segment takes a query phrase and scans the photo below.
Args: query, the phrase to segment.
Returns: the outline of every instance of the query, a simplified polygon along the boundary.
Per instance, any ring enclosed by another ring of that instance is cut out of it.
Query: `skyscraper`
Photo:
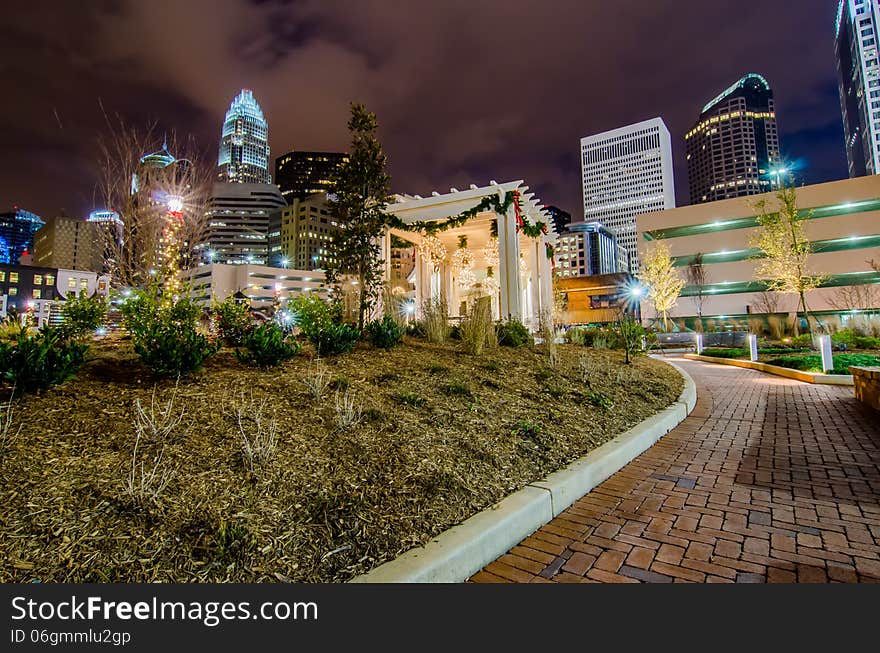
[[[327,193],[331,184],[331,180],[338,166],[348,161],[348,155],[343,153],[292,151],[277,158],[275,165],[275,180],[288,204],[292,204],[294,199],[304,199],[310,195],[317,193]]]
[[[556,258],[559,276],[563,278],[611,274],[627,272],[629,268],[625,249],[617,241],[615,234],[599,223],[571,223],[559,237],[556,248],[557,252]]]
[[[286,205],[276,185],[269,184],[239,183],[216,183],[207,209],[208,223],[206,237],[197,248],[201,261],[205,263],[265,265],[269,256],[268,245],[269,216]]]
[[[637,272],[639,268],[636,234],[636,215],[675,207],[675,197],[671,140],[668,129],[660,117],[581,139],[581,151],[584,211],[584,221],[589,223],[598,222],[609,228],[626,251],[631,272]]]
[[[849,173],[850,178],[880,173],[880,58],[878,54],[878,27],[880,19],[880,0],[841,0],[838,6],[835,47],[841,108]]]
[[[44,225],[44,221],[37,215],[19,208],[15,206],[12,211],[0,214],[0,263],[16,265],[23,253],[27,251],[32,253],[35,233]]]
[[[778,181],[772,174],[781,157],[773,94],[766,78],[750,72],[709,102],[702,110],[696,125],[685,135],[691,204],[695,204],[764,193],[775,189]]]
[[[99,233],[101,225],[96,222],[62,216],[47,218],[45,225],[35,234],[33,264],[38,266],[76,270],[83,270],[101,273],[104,265],[104,242]]]
[[[271,184],[271,176],[269,170],[269,157],[268,126],[261,109],[250,90],[245,89],[233,100],[226,114],[221,136],[218,162],[219,170],[218,177],[221,182]]]

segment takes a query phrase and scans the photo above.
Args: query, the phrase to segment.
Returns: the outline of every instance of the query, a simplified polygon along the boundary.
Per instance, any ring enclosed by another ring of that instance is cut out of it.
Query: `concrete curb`
[[[645,451],[684,420],[695,407],[697,398],[696,387],[691,377],[677,365],[667,362],[683,376],[686,385],[680,396],[672,405],[601,446],[565,468],[510,495],[497,504],[452,527],[424,546],[410,551],[350,581],[354,583],[449,583],[462,582],[509,550]]]
[[[686,359],[751,369],[778,376],[813,384],[848,386],[854,386],[854,381],[852,375],[833,375],[817,373],[812,373],[771,365],[765,363],[734,359],[719,358],[694,354],[684,354]]]

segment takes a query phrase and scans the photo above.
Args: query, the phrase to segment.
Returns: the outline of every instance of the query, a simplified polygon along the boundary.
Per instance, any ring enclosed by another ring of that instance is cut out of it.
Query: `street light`
[[[287,268],[290,262],[288,258],[282,258],[281,261],[280,261],[283,268]]]
[[[169,196],[167,200],[167,205],[169,212],[173,214],[177,214],[182,213],[183,203],[180,197],[176,196]]]

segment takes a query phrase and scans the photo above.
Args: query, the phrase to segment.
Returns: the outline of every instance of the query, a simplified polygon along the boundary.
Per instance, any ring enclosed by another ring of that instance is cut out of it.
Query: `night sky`
[[[273,158],[289,149],[340,150],[348,147],[346,124],[350,100],[364,101],[379,116],[381,138],[389,158],[394,191],[420,194],[523,178],[547,202],[581,215],[579,138],[659,115],[672,130],[679,206],[688,200],[683,134],[694,124],[701,106],[748,71],[764,74],[774,89],[784,156],[798,163],[802,182],[815,183],[847,176],[832,45],[837,0],[615,0],[406,0],[87,0],[31,0],[8,7],[0,24],[0,82],[5,92],[0,113],[0,211],[14,203],[43,215],[84,215],[94,207],[96,140],[104,124],[100,104],[139,125],[156,119],[163,129],[193,134],[214,159],[224,112],[241,87],[252,88],[268,119]]]

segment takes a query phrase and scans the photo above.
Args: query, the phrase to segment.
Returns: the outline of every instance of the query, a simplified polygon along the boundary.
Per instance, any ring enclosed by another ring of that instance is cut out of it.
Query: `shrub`
[[[810,333],[805,333],[791,339],[791,345],[798,348],[812,348],[813,342],[813,338]]]
[[[642,346],[642,339],[645,335],[645,329],[632,315],[624,314],[616,325],[616,338],[625,352],[625,363],[630,365],[632,357],[641,352]]]
[[[205,361],[217,351],[219,346],[200,333],[191,325],[179,325],[161,318],[148,326],[133,339],[134,350],[157,377],[181,377],[201,369]]]
[[[338,355],[350,352],[358,340],[360,335],[357,329],[346,324],[331,324],[326,328],[309,337],[314,346],[319,356],[331,356]]]
[[[302,347],[299,343],[287,337],[282,328],[275,323],[267,322],[248,331],[244,334],[242,345],[246,350],[236,350],[236,356],[241,362],[258,365],[263,367],[270,366],[275,366],[297,355]]]
[[[495,331],[491,315],[491,306],[488,301],[480,300],[473,305],[470,313],[462,321],[460,327],[461,340],[467,352],[475,356],[480,354],[489,343],[489,334]]]
[[[600,392],[591,390],[587,394],[587,401],[594,406],[605,410],[609,410],[613,408],[613,401],[608,397]]]
[[[253,326],[247,303],[237,302],[232,295],[222,302],[215,303],[211,309],[211,313],[215,320],[219,336],[227,346],[234,347],[244,346],[246,336]]]
[[[500,323],[497,327],[498,344],[503,346],[516,348],[534,344],[534,340],[531,334],[525,326],[519,321],[514,318],[509,321]]]
[[[311,341],[319,356],[337,355],[351,351],[360,336],[359,332],[354,328],[346,324],[342,324],[339,308],[330,304],[316,296],[305,295],[294,298],[289,304],[290,310],[294,313],[297,326],[303,334]]]
[[[372,345],[378,348],[385,349],[390,349],[401,343],[405,330],[391,315],[386,315],[380,320],[376,320],[367,324],[366,331],[369,340]]]
[[[92,297],[78,296],[72,296],[63,302],[61,313],[63,322],[60,328],[63,337],[78,339],[91,334],[103,324],[108,311],[108,305],[103,297],[96,295]]]
[[[194,328],[202,312],[201,307],[188,297],[182,297],[169,304],[162,304],[155,287],[145,290],[136,291],[121,304],[120,310],[122,314],[124,326],[129,332],[134,340],[146,333],[159,322],[166,324],[190,328]]]
[[[13,340],[0,341],[0,373],[4,381],[14,385],[16,393],[39,391],[61,383],[74,374],[84,362],[87,346],[64,338],[58,329],[46,327],[38,333],[32,333],[22,329]]]
[[[588,347],[592,346],[595,338],[598,333],[598,329],[592,329],[581,327],[575,327],[570,329],[566,333],[566,340],[571,344]]]

